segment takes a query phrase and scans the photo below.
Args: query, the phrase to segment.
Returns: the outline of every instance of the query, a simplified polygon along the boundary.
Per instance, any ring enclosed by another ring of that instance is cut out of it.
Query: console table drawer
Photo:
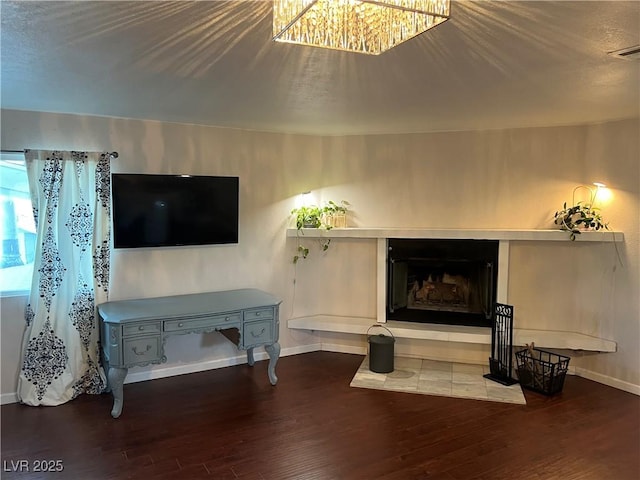
[[[243,327],[243,343],[246,348],[255,345],[273,343],[273,333],[272,329],[273,323],[271,319],[267,319],[265,320],[245,323]]]
[[[244,311],[243,315],[245,321],[250,321],[264,319],[272,319],[274,315],[274,308],[262,308],[264,309],[259,309]]]
[[[210,327],[215,327],[229,325],[233,326],[241,322],[241,313],[235,313],[231,314],[201,318],[193,319],[174,320],[164,321],[164,332],[174,332],[195,330],[204,329]]]
[[[152,323],[144,323],[142,324],[138,323],[131,325],[123,325],[123,336],[129,336],[145,334],[160,333],[161,331],[161,322],[154,322]]]
[[[141,363],[144,364],[160,360],[160,345],[161,337],[157,335],[155,336],[138,337],[136,338],[124,339],[123,344],[123,355],[124,364],[128,366]]]

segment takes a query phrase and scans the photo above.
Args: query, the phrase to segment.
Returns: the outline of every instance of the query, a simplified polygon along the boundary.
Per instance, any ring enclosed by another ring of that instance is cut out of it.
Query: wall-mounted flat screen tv
[[[112,174],[112,191],[114,248],[161,247],[230,244],[238,243],[239,209],[239,177],[144,174]]]

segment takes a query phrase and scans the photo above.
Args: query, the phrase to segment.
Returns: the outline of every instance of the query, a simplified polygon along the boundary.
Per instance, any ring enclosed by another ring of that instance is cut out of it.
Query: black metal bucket
[[[367,331],[369,347],[369,368],[372,372],[381,373],[389,373],[394,371],[394,350],[395,338],[390,330],[380,325],[372,325]],[[390,336],[382,335],[384,334],[373,335],[369,335],[369,331],[374,327],[382,328],[388,332]]]

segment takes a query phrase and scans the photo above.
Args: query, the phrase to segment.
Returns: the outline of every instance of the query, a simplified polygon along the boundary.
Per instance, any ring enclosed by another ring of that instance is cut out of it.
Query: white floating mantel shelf
[[[487,328],[413,323],[389,321],[383,325],[390,330],[396,338],[404,338],[491,345],[491,330]],[[537,346],[545,348],[568,349],[603,352],[614,352],[618,349],[616,342],[575,332],[534,330],[514,328],[514,345],[521,346],[534,342]],[[376,324],[376,319],[372,318],[331,316],[332,315],[313,315],[315,316],[293,318],[288,321],[289,328],[317,331],[366,335],[371,325]]]
[[[316,238],[372,239],[377,241],[377,302],[376,318],[339,317],[321,314],[289,319],[288,328],[354,334],[365,334],[368,327],[375,323],[390,327],[397,337],[405,338],[465,343],[490,344],[490,329],[467,327],[423,325],[413,323],[386,321],[386,281],[387,239],[443,239],[494,240],[499,242],[498,276],[496,298],[498,302],[508,304],[509,250],[511,242],[526,241],[551,241],[571,243],[568,232],[556,229],[442,229],[420,228],[334,228],[329,230],[317,228],[304,229],[288,228],[286,232],[287,237]],[[553,348],[609,352],[616,352],[616,341],[594,337],[576,332],[520,329],[514,328],[514,344],[521,345],[535,341],[536,345]],[[605,231],[585,231],[576,236],[575,242],[624,242],[624,232]]]
[[[336,228],[328,230],[312,228],[299,230],[295,228],[287,228],[287,237],[301,236],[307,238],[348,238],[365,239],[398,238],[463,239],[517,241],[570,241],[568,232],[554,229],[440,229],[418,228],[383,228],[370,227],[366,228]],[[604,231],[585,231],[576,236],[576,241],[601,242],[624,241],[624,233],[609,231]]]

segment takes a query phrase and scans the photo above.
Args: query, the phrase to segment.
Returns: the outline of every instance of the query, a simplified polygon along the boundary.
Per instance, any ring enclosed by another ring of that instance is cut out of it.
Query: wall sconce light
[[[301,194],[301,206],[307,207],[312,205],[313,203],[313,199],[310,191],[306,191]]]
[[[592,183],[596,188],[594,194],[593,192],[593,197],[592,204],[595,204],[596,198],[597,197],[600,203],[608,203],[612,199],[613,195],[610,189],[606,187],[605,183],[597,182]]]
[[[587,190],[588,194],[588,199],[582,202],[586,203],[588,206],[593,207],[597,198],[599,198],[601,202],[610,200],[611,196],[611,193],[604,183],[600,182],[593,182],[592,184],[595,188],[589,186],[583,185],[579,185],[574,188],[572,198],[572,204],[576,206],[576,192],[581,189]]]
[[[311,191],[306,191],[301,193],[295,197],[295,208],[309,207],[314,205],[314,197]]]

